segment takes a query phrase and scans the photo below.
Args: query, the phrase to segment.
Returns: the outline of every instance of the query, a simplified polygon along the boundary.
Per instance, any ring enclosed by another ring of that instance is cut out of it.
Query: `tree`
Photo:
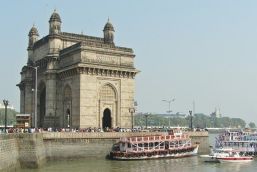
[[[254,122],[251,122],[248,124],[250,128],[256,128],[256,126]]]
[[[205,115],[201,113],[198,113],[193,115],[193,127],[200,128],[207,128],[212,127],[225,128],[229,127],[234,128],[244,128],[246,124],[245,121],[239,118],[232,118],[226,117],[218,118],[214,115],[210,116]],[[190,120],[190,116],[185,117],[187,118],[176,117],[172,117],[168,115],[164,115],[152,114],[148,117],[148,125],[151,126],[169,126],[169,124],[174,127],[180,126],[183,127],[189,127]],[[135,117],[135,126],[145,126],[145,115],[147,114],[136,114]],[[255,128],[255,124],[253,123],[254,124],[249,124],[250,127],[250,125],[254,128]]]
[[[7,109],[7,125],[12,125],[16,124],[16,116],[17,112],[11,109]],[[4,125],[5,123],[5,109],[0,109],[0,125]]]

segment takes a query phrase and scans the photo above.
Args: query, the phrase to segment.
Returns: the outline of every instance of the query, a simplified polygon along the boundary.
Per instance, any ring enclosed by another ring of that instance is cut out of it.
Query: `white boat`
[[[110,153],[110,158],[118,160],[141,160],[148,159],[169,158],[177,158],[186,157],[190,156],[197,155],[199,144],[191,144],[191,140],[187,134],[180,131],[174,131],[166,135],[153,135],[141,136],[121,138],[119,142],[113,145],[112,151]]]
[[[222,163],[225,162],[249,162],[253,161],[253,157],[251,156],[240,155],[239,152],[236,152],[232,151],[234,152],[229,152],[229,155],[224,156],[220,156],[216,158]]]
[[[227,162],[249,162],[253,161],[253,157],[251,156],[247,156],[241,153],[239,152],[241,151],[234,150],[230,148],[228,149],[217,149],[213,150],[211,154],[207,155],[200,155],[200,157],[204,159],[204,162],[222,162],[220,163]]]

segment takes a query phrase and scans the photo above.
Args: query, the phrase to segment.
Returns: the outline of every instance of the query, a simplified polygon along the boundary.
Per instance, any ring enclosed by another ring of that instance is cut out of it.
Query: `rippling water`
[[[195,157],[184,158],[180,159],[167,159],[153,160],[131,161],[114,161],[102,159],[84,159],[64,161],[60,161],[48,162],[43,168],[36,170],[30,170],[26,169],[20,171],[24,172],[59,172],[57,171],[66,172],[167,172],[171,171],[184,172],[252,172],[256,171],[257,167],[257,160],[252,162],[244,163],[214,163],[216,164],[202,162],[199,157],[195,156]]]
[[[257,158],[253,162],[243,163],[205,163],[197,156],[192,157],[179,159],[166,159],[152,160],[130,161],[117,161],[107,160],[103,158],[92,158],[71,160],[59,161],[48,162],[45,166],[40,169],[24,169],[19,172],[59,172],[57,171],[66,172],[167,172],[171,171],[184,172],[252,172],[256,171],[257,167]],[[214,135],[210,135],[210,143],[213,143]]]

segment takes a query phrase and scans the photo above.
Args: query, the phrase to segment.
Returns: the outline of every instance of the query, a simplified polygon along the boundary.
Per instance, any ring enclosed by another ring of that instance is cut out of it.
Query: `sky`
[[[48,21],[55,8],[62,18],[62,31],[67,32],[103,37],[103,28],[109,17],[115,29],[115,45],[133,48],[135,55],[135,67],[141,71],[136,77],[136,88],[135,99],[138,103],[137,112],[166,113],[169,107],[167,102],[161,101],[175,99],[171,104],[171,109],[174,113],[178,112],[188,114],[188,111],[193,109],[193,101],[195,105],[195,113],[204,113],[208,115],[218,108],[223,116],[243,118],[246,122],[257,122],[257,9],[257,0],[214,0],[176,0],[125,0],[121,1],[113,0],[104,1],[100,0],[75,0],[71,1],[65,0],[10,0],[1,2],[0,18],[1,22],[0,31],[0,75],[1,79],[0,86],[0,99],[7,99],[19,111],[20,96],[19,89],[16,85],[20,82],[20,72],[22,67],[26,65],[27,59],[28,33],[34,23],[39,32],[40,38],[48,34]]]

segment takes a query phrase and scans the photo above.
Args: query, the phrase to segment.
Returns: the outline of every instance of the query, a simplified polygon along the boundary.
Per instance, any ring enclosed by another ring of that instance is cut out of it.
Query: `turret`
[[[30,65],[33,63],[33,47],[35,43],[36,42],[37,42],[39,36],[37,28],[36,29],[35,25],[33,25],[29,32],[28,36],[29,38],[28,49],[27,47],[28,53],[28,59],[27,64]]]
[[[106,24],[105,24],[103,32],[104,32],[104,43],[108,43],[113,44],[114,42],[113,43],[114,39],[114,31],[115,33],[113,25],[110,23],[109,18]]]
[[[32,48],[34,44],[38,39],[39,36],[37,28],[36,29],[35,25],[33,25],[29,32],[28,37],[29,35],[29,40],[28,49],[32,49]]]
[[[61,19],[59,15],[56,11],[55,9],[54,11],[50,18],[49,23],[49,32],[50,36],[52,34],[59,34],[61,31]]]

